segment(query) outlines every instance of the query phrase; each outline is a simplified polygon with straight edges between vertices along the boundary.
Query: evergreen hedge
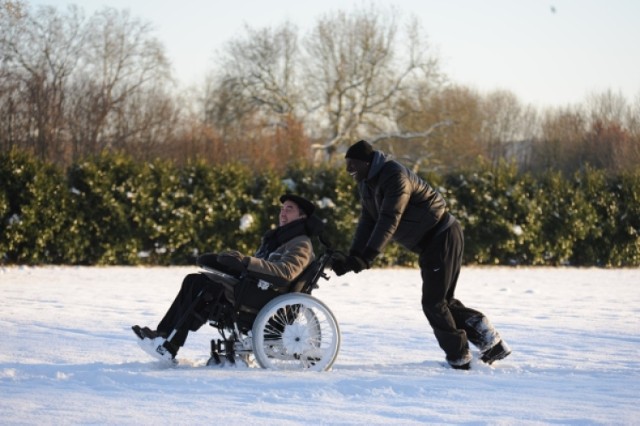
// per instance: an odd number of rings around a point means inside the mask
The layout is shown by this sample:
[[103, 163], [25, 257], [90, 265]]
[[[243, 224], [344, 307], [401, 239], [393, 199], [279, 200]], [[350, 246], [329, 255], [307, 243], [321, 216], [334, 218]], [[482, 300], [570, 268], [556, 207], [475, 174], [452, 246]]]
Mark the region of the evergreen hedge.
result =
[[[281, 194], [289, 190], [318, 201], [318, 213], [326, 222], [326, 236], [333, 246], [347, 250], [356, 224], [359, 208], [354, 181], [340, 168], [292, 164], [282, 175], [271, 172], [260, 173], [236, 164], [212, 167], [201, 163], [178, 167], [169, 162], [138, 163], [123, 154], [105, 154], [62, 170], [22, 153], [13, 151], [0, 155], [0, 264], [151, 265], [191, 264], [198, 253], [235, 249], [251, 254], [257, 247], [262, 234], [277, 223]], [[610, 176], [600, 170], [586, 168], [568, 179], [556, 171], [534, 176], [519, 172], [514, 165], [504, 164], [494, 167], [479, 163], [462, 172], [445, 176], [424, 176], [446, 196], [450, 209], [465, 228], [465, 263], [485, 265], [566, 265], [615, 267], [640, 265], [640, 171]], [[416, 264], [416, 256], [392, 243], [377, 262], [378, 266]]]

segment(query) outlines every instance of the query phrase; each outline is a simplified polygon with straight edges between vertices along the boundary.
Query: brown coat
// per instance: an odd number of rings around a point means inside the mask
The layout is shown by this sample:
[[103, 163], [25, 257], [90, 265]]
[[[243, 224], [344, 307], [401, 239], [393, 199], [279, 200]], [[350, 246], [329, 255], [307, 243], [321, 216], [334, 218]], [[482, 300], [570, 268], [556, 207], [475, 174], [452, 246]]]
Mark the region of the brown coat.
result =
[[270, 253], [267, 259], [262, 259], [255, 257], [248, 257], [247, 271], [253, 276], [256, 276], [269, 281], [269, 277], [274, 277], [276, 282], [282, 280], [289, 282], [293, 280], [301, 274], [314, 259], [315, 257], [311, 240], [307, 235], [300, 235], [289, 240]]

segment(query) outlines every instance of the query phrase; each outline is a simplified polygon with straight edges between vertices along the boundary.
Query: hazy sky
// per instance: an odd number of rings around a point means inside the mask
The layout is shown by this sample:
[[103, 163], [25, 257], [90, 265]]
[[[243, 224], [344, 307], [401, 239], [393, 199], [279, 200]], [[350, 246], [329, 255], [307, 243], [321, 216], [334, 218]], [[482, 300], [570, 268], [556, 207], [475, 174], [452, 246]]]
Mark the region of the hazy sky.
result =
[[[406, 17], [413, 15], [418, 17], [432, 47], [440, 59], [443, 71], [455, 82], [486, 92], [504, 88], [514, 93], [522, 102], [544, 107], [564, 106], [584, 102], [589, 95], [607, 90], [622, 94], [632, 103], [640, 94], [640, 0], [373, 0], [382, 9], [393, 5]], [[79, 4], [88, 15], [106, 6], [130, 10], [132, 15], [152, 24], [156, 35], [164, 43], [177, 77], [187, 84], [201, 82], [206, 70], [210, 69], [214, 52], [232, 37], [244, 34], [244, 23], [253, 28], [276, 27], [289, 20], [297, 24], [302, 36], [323, 13], [339, 10], [351, 11], [354, 6], [368, 5], [372, 2], [341, 0], [99, 0], [26, 0], [33, 6], [45, 4], [64, 9], [69, 4]]]

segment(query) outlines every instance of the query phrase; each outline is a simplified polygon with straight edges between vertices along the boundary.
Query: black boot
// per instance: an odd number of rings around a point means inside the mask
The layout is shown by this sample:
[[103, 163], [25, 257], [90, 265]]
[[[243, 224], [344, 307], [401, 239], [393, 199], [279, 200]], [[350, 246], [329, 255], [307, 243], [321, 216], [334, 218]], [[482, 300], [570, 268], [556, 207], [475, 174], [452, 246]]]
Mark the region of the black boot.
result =
[[469, 370], [471, 366], [472, 355], [468, 349], [460, 356], [455, 358], [451, 358], [447, 357], [447, 361], [451, 368], [459, 370]]
[[481, 354], [481, 360], [486, 363], [490, 365], [494, 362], [506, 358], [511, 352], [511, 350], [504, 340], [500, 340], [497, 344], [492, 347]]
[[147, 327], [141, 327], [137, 325], [133, 325], [132, 329], [138, 338], [143, 339], [147, 338], [152, 340], [158, 337], [166, 338], [167, 337], [166, 333], [161, 333], [155, 330], [152, 330]]

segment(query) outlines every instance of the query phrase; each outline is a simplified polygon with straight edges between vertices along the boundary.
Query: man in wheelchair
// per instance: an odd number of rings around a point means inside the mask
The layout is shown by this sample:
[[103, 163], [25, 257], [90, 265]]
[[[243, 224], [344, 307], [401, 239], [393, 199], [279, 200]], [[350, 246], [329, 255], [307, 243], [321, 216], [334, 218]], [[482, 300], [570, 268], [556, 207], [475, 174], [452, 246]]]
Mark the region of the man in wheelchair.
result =
[[[299, 276], [315, 258], [311, 237], [320, 233], [323, 224], [318, 217], [314, 215], [315, 206], [308, 200], [295, 194], [285, 194], [280, 197], [281, 207], [279, 218], [279, 226], [266, 232], [263, 236], [261, 245], [253, 256], [246, 256], [237, 251], [204, 254], [198, 258], [197, 263], [205, 269], [214, 269], [235, 277], [243, 277], [247, 276], [265, 283], [283, 284], [291, 282]], [[131, 328], [141, 341], [141, 347], [151, 355], [161, 360], [174, 363], [177, 352], [184, 344], [189, 332], [198, 330], [209, 318], [213, 301], [225, 300], [233, 305], [233, 292], [220, 283], [212, 280], [202, 273], [194, 273], [186, 276], [175, 299], [155, 330], [136, 325]]]

